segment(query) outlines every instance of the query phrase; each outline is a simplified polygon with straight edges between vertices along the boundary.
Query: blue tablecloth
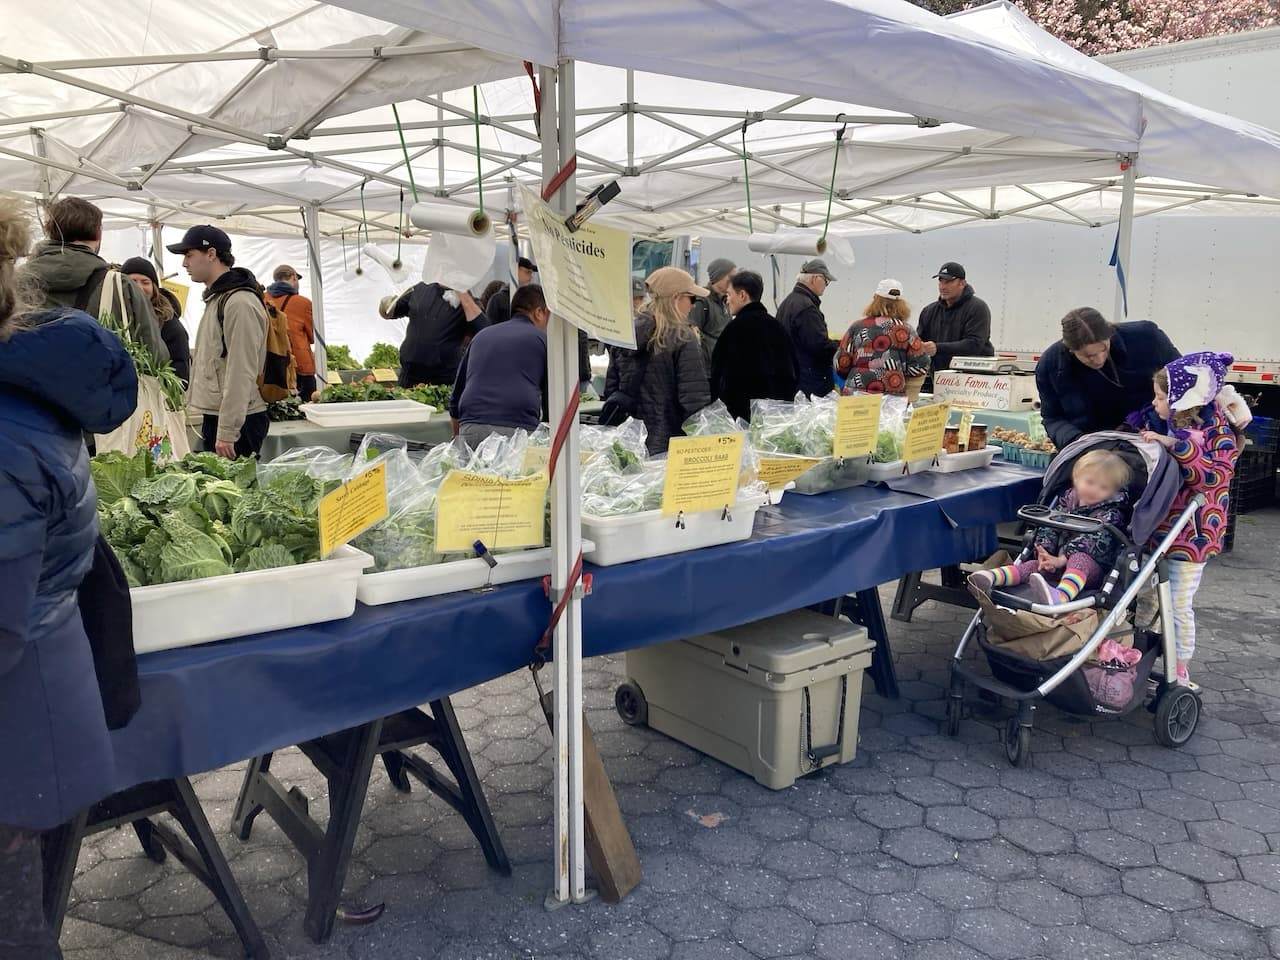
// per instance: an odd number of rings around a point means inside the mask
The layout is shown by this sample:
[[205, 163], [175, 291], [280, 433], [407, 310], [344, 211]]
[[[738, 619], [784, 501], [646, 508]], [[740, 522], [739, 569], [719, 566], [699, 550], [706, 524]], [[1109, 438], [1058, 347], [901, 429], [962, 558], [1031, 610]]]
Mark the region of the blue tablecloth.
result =
[[[146, 781], [196, 773], [354, 726], [468, 688], [524, 666], [546, 623], [550, 609], [539, 584], [525, 581], [482, 594], [465, 593], [378, 607], [359, 606], [351, 619], [142, 656], [139, 661], [143, 707], [127, 728], [114, 733], [119, 790]], [[592, 568], [595, 594], [583, 602], [585, 655], [615, 652], [748, 622], [891, 581], [907, 573], [975, 559], [995, 549], [994, 523], [1011, 519], [1019, 506], [1037, 498], [1041, 474], [1014, 465], [950, 475], [924, 475], [893, 482], [899, 489], [863, 487], [812, 497], [788, 495], [779, 506], [762, 508], [748, 541], [614, 567]]]

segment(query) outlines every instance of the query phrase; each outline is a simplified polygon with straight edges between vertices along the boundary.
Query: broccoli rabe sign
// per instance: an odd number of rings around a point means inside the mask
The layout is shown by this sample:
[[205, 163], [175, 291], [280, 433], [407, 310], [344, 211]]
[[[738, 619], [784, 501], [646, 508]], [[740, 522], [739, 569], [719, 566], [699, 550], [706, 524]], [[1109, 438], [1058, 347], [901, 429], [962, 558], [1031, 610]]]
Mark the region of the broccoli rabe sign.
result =
[[883, 401], [882, 395], [858, 394], [838, 397], [833, 440], [833, 453], [836, 457], [853, 459], [869, 455], [875, 446]]
[[736, 501], [738, 481], [743, 453], [744, 434], [672, 438], [670, 442], [661, 511], [669, 516], [730, 508]]

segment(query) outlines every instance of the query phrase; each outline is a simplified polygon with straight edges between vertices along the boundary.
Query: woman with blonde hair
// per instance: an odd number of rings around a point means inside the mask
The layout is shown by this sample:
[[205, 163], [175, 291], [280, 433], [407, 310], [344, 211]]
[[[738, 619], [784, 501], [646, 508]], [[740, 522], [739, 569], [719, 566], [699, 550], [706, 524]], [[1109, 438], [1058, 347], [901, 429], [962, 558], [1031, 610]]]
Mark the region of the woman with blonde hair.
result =
[[15, 200], [0, 200], [0, 584], [0, 770], [4, 770], [0, 811], [0, 957], [46, 960], [62, 957], [43, 916], [40, 833], [63, 824], [111, 792], [115, 774], [112, 749], [91, 648], [76, 593], [95, 562], [96, 498], [82, 432], [107, 433], [118, 427], [136, 407], [137, 381], [134, 366], [120, 340], [83, 311], [64, 306], [35, 312], [16, 276], [15, 259], [26, 255], [31, 242], [26, 209]]
[[851, 325], [841, 340], [833, 361], [836, 386], [845, 394], [857, 392], [905, 395], [914, 403], [929, 369], [929, 360], [921, 340], [910, 323], [911, 309], [903, 297], [901, 284], [890, 278], [879, 283], [872, 299], [863, 312], [863, 317]]
[[635, 319], [637, 350], [613, 349], [606, 379], [605, 405], [600, 422], [615, 425], [629, 416], [644, 422], [647, 432], [647, 445], [650, 455], [666, 453], [671, 437], [683, 435], [682, 423], [711, 402], [709, 379], [698, 333], [686, 320], [696, 298], [708, 296], [707, 289], [697, 286], [687, 272], [675, 267], [663, 267], [653, 272], [645, 282], [650, 298]]

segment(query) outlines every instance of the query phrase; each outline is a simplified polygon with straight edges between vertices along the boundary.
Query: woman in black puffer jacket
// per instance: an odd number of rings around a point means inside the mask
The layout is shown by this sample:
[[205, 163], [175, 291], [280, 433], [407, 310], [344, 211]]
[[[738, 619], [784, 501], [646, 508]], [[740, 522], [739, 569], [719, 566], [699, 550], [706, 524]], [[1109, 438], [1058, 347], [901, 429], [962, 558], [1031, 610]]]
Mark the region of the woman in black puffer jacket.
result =
[[634, 417], [644, 422], [647, 432], [647, 448], [650, 455], [665, 454], [672, 436], [683, 436], [682, 423], [711, 402], [709, 377], [697, 331], [686, 322], [695, 298], [708, 296], [705, 288], [698, 287], [688, 273], [676, 267], [663, 267], [651, 274], [645, 283], [651, 298], [635, 320], [637, 350], [613, 349], [606, 379], [605, 399], [621, 394]]

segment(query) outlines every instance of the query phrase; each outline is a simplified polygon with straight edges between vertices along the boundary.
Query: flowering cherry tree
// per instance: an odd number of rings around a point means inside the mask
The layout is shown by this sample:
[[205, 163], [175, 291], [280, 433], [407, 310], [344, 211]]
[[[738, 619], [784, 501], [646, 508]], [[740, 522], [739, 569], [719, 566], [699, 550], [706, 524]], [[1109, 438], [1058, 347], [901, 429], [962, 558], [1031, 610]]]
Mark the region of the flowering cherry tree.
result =
[[[1096, 55], [1280, 25], [1280, 0], [1013, 0], [1014, 4], [1052, 34], [1085, 54]], [[951, 13], [977, 4], [971, 0], [921, 0], [920, 4], [940, 14]]]

